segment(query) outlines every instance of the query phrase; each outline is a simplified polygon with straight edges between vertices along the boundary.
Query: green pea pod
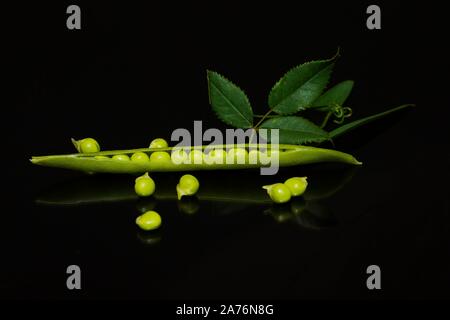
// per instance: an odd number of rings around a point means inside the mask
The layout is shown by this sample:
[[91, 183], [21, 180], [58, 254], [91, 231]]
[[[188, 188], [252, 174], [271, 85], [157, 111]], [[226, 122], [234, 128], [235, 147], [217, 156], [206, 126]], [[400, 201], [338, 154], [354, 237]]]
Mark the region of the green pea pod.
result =
[[[87, 154], [75, 154], [32, 157], [30, 162], [42, 166], [53, 167], [91, 172], [114, 173], [128, 173], [135, 174], [147, 172], [175, 172], [205, 170], [220, 170], [241, 169], [258, 168], [267, 166], [259, 161], [252, 163], [247, 162], [241, 164], [237, 163], [209, 164], [205, 163], [177, 164], [171, 161], [143, 161], [139, 162], [131, 161], [121, 161], [110, 158], [104, 158], [116, 155], [131, 155], [137, 152], [142, 152], [150, 154], [165, 151], [170, 152], [173, 148], [146, 148], [142, 149], [106, 151]], [[297, 145], [279, 145], [279, 167], [286, 167], [306, 164], [326, 162], [340, 162], [355, 165], [360, 165], [361, 163], [349, 154], [335, 150]], [[240, 147], [244, 148], [253, 147], [250, 145], [225, 145], [213, 147], [231, 148]], [[191, 150], [196, 149], [202, 150], [212, 146], [190, 147]]]

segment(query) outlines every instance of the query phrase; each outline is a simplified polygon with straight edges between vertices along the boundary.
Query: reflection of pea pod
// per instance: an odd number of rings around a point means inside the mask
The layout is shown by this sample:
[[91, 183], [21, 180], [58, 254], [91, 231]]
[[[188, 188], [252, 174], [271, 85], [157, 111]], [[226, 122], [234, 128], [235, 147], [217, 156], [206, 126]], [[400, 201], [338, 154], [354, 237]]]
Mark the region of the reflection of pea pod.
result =
[[[276, 182], [282, 182], [286, 179], [293, 176], [308, 176], [309, 185], [304, 195], [305, 200], [324, 198], [334, 193], [344, 184], [350, 180], [354, 171], [347, 168], [329, 168], [325, 167], [323, 172], [318, 168], [311, 168], [300, 171], [292, 169], [281, 171], [276, 176], [261, 176], [257, 172], [243, 171], [233, 174], [222, 171], [214, 172], [197, 172], [196, 174], [201, 186], [197, 196], [199, 200], [206, 200], [222, 202], [261, 203], [272, 203], [262, 186]], [[43, 193], [37, 198], [36, 202], [41, 204], [62, 205], [71, 205], [132, 200], [139, 199], [134, 190], [134, 177], [122, 176], [94, 175], [84, 177], [57, 185]], [[176, 200], [177, 195], [175, 187], [181, 174], [166, 173], [152, 175], [156, 183], [156, 191], [154, 195], [155, 200]]]
[[334, 194], [338, 191], [353, 178], [353, 177], [358, 169], [359, 168], [353, 167], [339, 169], [329, 167], [331, 168], [321, 168], [315, 172], [311, 173], [308, 177], [308, 187], [303, 197], [307, 200], [315, 200], [328, 198]]

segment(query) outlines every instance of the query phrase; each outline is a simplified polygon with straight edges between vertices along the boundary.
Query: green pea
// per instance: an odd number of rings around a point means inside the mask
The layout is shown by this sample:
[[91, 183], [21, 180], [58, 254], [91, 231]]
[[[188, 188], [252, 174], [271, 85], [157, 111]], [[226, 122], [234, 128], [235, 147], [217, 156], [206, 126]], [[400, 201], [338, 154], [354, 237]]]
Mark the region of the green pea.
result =
[[204, 160], [204, 153], [200, 150], [191, 150], [191, 152], [189, 154], [189, 159], [191, 164], [202, 164]]
[[150, 160], [151, 162], [160, 163], [164, 163], [171, 162], [171, 157], [168, 152], [156, 151], [158, 152], [153, 152], [150, 156]]
[[205, 156], [205, 162], [208, 164], [224, 164], [226, 161], [227, 154], [225, 150], [221, 149], [213, 149], [206, 155]]
[[107, 156], [100, 155], [98, 156], [93, 157], [96, 159], [111, 159]]
[[228, 151], [227, 158], [227, 163], [232, 164], [243, 164], [247, 162], [248, 160], [248, 152], [246, 149], [240, 148], [233, 148]]
[[[33, 164], [43, 166], [61, 168], [84, 171], [118, 173], [134, 173], [147, 171], [146, 166], [129, 165], [125, 166], [118, 161], [99, 161], [96, 164], [91, 157], [75, 157], [71, 154], [69, 155], [52, 155], [33, 157], [30, 159]], [[358, 161], [351, 155], [335, 150], [296, 145], [283, 145], [281, 151], [279, 151], [279, 165], [283, 167], [325, 162], [338, 162], [356, 165], [361, 165], [362, 163]], [[208, 161], [203, 164], [194, 166], [196, 170], [209, 170], [213, 167], [217, 170], [228, 169], [239, 169], [246, 168], [246, 166], [229, 164], [223, 162], [223, 150], [218, 149], [212, 151], [205, 157]], [[148, 165], [153, 169], [151, 170], [164, 172], [169, 171], [177, 171], [178, 168], [172, 160], [169, 154], [163, 155], [153, 152], [151, 158], [156, 159], [158, 163], [152, 163]], [[264, 151], [257, 154], [258, 158], [258, 166], [262, 167], [270, 163], [271, 160]], [[121, 156], [114, 156], [114, 159], [129, 160], [125, 154], [131, 154], [144, 150], [140, 149], [133, 150], [123, 150]], [[106, 155], [111, 156], [119, 151], [110, 152], [102, 152], [102, 155]], [[78, 151], [78, 141], [72, 140]], [[226, 149], [235, 147], [235, 145], [231, 145], [223, 147]], [[180, 171], [185, 169], [180, 166]], [[209, 163], [215, 163], [214, 166]]]
[[262, 188], [266, 189], [269, 195], [272, 200], [273, 201], [277, 203], [285, 203], [291, 200], [291, 193], [288, 187], [285, 185], [281, 183], [276, 183], [276, 184], [265, 186]]
[[255, 149], [253, 149], [249, 151], [248, 155], [249, 163], [252, 164], [256, 164], [260, 158], [260, 151]]
[[179, 182], [176, 187], [178, 198], [179, 201], [183, 196], [191, 196], [195, 194], [198, 190], [199, 188], [199, 181], [193, 175], [187, 174], [181, 177]]
[[130, 161], [130, 159], [128, 155], [124, 154], [117, 154], [119, 155], [114, 155], [112, 158], [112, 159], [120, 161]]
[[308, 183], [307, 181], [307, 177], [294, 177], [286, 180], [284, 183], [289, 189], [293, 197], [294, 196], [298, 196], [302, 195], [305, 191], [307, 187]]
[[161, 223], [161, 217], [157, 212], [153, 211], [149, 211], [141, 215], [136, 218], [136, 224], [142, 229], [147, 231], [156, 229], [160, 227]]
[[181, 149], [175, 149], [177, 150], [172, 150], [171, 155], [171, 159], [174, 164], [183, 164], [187, 163], [189, 158], [188, 154], [185, 150]]
[[131, 161], [138, 162], [147, 162], [149, 161], [149, 157], [146, 153], [142, 152], [135, 152], [131, 157]]
[[79, 141], [78, 140], [79, 152], [84, 153], [95, 153], [100, 151], [100, 147], [98, 143], [95, 139], [91, 138], [86, 138]]
[[135, 180], [135, 184], [134, 188], [137, 195], [144, 197], [152, 195], [155, 191], [155, 184], [152, 178], [149, 177], [148, 173], [145, 173], [145, 174], [139, 177]]
[[168, 146], [168, 145], [167, 141], [161, 138], [156, 138], [150, 143], [149, 148], [167, 148]]

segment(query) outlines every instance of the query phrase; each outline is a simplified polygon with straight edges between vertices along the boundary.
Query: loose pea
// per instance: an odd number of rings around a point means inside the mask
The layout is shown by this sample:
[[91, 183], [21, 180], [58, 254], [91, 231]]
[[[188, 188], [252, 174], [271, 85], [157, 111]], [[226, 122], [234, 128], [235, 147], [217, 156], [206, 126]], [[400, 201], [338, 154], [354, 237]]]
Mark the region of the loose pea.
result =
[[100, 156], [96, 156], [93, 158], [98, 159], [109, 159], [109, 157], [108, 156], [98, 155]]
[[248, 158], [248, 152], [246, 149], [240, 148], [234, 148], [228, 151], [227, 159], [227, 163], [232, 164], [243, 164], [247, 162]]
[[130, 159], [128, 155], [124, 154], [117, 154], [119, 155], [114, 155], [112, 158], [112, 159], [120, 161], [129, 161]]
[[183, 196], [191, 196], [195, 194], [198, 191], [199, 187], [199, 181], [193, 175], [187, 174], [181, 177], [179, 182], [176, 187], [178, 197], [179, 201]]
[[171, 159], [174, 164], [182, 164], [187, 163], [189, 158], [188, 154], [185, 150], [181, 149], [175, 149], [177, 150], [172, 150], [171, 155]]
[[135, 152], [131, 157], [131, 161], [138, 162], [147, 162], [149, 161], [149, 157], [146, 153], [142, 152]]
[[281, 183], [276, 183], [276, 184], [265, 186], [262, 188], [266, 189], [270, 197], [274, 202], [279, 203], [284, 203], [288, 202], [291, 198], [291, 193], [288, 187], [285, 185]]
[[153, 211], [149, 211], [141, 215], [136, 218], [136, 224], [142, 229], [147, 231], [156, 229], [160, 227], [161, 223], [161, 217], [157, 212]]
[[168, 145], [167, 141], [161, 138], [156, 138], [150, 143], [149, 148], [167, 148], [168, 146]]
[[199, 164], [203, 163], [205, 154], [200, 150], [191, 150], [191, 151], [189, 154], [189, 159], [191, 164]]
[[160, 163], [171, 162], [171, 157], [168, 152], [156, 151], [158, 152], [153, 152], [150, 156], [150, 160], [151, 162]]
[[221, 149], [214, 149], [210, 151], [206, 157], [205, 155], [205, 162], [209, 164], [221, 164], [225, 163], [227, 154], [225, 150]]
[[289, 189], [293, 197], [294, 196], [298, 196], [302, 195], [305, 191], [307, 187], [308, 183], [307, 181], [307, 177], [294, 177], [286, 180], [284, 183]]
[[134, 188], [137, 195], [144, 197], [152, 195], [155, 191], [155, 184], [152, 178], [149, 177], [148, 173], [145, 173], [145, 174], [139, 177], [135, 180], [135, 184]]
[[100, 147], [98, 143], [95, 139], [91, 138], [86, 138], [79, 141], [78, 142], [79, 148], [79, 152], [84, 153], [93, 153], [98, 152], [100, 151]]

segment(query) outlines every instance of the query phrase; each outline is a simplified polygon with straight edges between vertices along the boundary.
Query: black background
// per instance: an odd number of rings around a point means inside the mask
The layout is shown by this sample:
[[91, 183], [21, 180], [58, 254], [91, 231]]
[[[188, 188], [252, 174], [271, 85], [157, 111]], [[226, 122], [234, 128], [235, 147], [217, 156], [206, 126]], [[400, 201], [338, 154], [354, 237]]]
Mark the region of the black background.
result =
[[[12, 103], [5, 103], [2, 110], [4, 207], [2, 211], [0, 296], [8, 298], [114, 298], [171, 299], [427, 298], [449, 298], [449, 240], [450, 224], [448, 194], [448, 101], [437, 97], [446, 90], [441, 79], [448, 70], [444, 25], [438, 14], [440, 9], [431, 4], [399, 2], [382, 5], [382, 29], [371, 31], [366, 28], [366, 3], [276, 3], [245, 7], [238, 3], [217, 1], [199, 4], [168, 3], [164, 6], [131, 4], [82, 4], [82, 30], [66, 29], [66, 8], [69, 3], [22, 5], [9, 10], [6, 66], [14, 71], [8, 75], [7, 95], [13, 94]], [[349, 79], [355, 80], [355, 88], [347, 104], [353, 107], [355, 119], [406, 103], [416, 103], [416, 108], [354, 132], [336, 142], [336, 148], [353, 153], [364, 164], [341, 190], [322, 202], [336, 219], [327, 228], [313, 229], [295, 222], [278, 223], [266, 212], [268, 205], [243, 204], [200, 201], [200, 209], [194, 216], [181, 213], [175, 200], [157, 201], [156, 209], [163, 217], [164, 225], [157, 234], [161, 242], [151, 245], [144, 243], [133, 221], [138, 214], [135, 201], [75, 206], [48, 206], [35, 204], [35, 200], [50, 190], [85, 188], [98, 184], [117, 186], [132, 185], [133, 177], [89, 177], [82, 174], [32, 166], [28, 161], [31, 155], [73, 153], [69, 138], [96, 137], [104, 150], [144, 147], [155, 137], [169, 138], [172, 130], [179, 127], [192, 128], [193, 120], [202, 120], [205, 127], [225, 128], [214, 116], [208, 104], [206, 69], [216, 70], [231, 79], [247, 92], [256, 113], [265, 113], [267, 94], [274, 82], [292, 67], [305, 61], [331, 57], [339, 46], [342, 51], [330, 84]], [[203, 186], [222, 184], [231, 189], [238, 185], [257, 187], [262, 179], [257, 172], [199, 174]], [[69, 291], [66, 287], [66, 266], [76, 264], [82, 268], [82, 291]], [[366, 267], [372, 264], [380, 265], [382, 272], [382, 291], [369, 291], [366, 286]], [[325, 174], [349, 168], [310, 166], [281, 171], [281, 177], [321, 172]], [[155, 175], [156, 182], [171, 184], [179, 175]]]

